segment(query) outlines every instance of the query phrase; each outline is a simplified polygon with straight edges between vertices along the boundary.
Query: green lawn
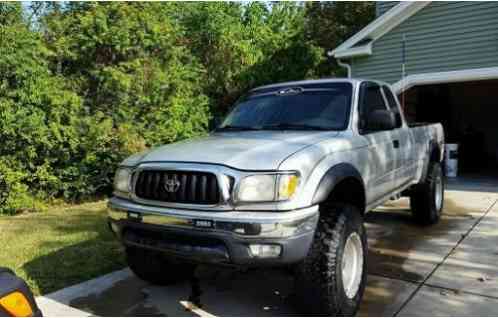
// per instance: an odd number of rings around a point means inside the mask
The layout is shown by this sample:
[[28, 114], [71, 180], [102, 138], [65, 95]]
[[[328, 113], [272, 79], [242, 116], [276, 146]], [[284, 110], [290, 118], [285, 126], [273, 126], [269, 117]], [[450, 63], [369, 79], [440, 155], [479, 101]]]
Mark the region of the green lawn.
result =
[[64, 287], [72, 285], [124, 267], [124, 259], [121, 247], [108, 229], [106, 221], [106, 201], [91, 203], [68, 207], [55, 207], [46, 212], [24, 214], [16, 216], [0, 216], [0, 266], [5, 266], [14, 270], [18, 275], [26, 280], [36, 295], [46, 294]]

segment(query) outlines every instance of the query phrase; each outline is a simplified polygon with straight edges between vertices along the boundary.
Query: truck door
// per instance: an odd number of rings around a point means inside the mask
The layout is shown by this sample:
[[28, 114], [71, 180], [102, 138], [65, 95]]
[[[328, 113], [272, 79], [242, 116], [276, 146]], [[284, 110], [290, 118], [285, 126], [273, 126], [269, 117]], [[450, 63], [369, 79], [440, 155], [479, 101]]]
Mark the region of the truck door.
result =
[[416, 173], [416, 155], [414, 152], [414, 143], [412, 134], [409, 127], [403, 124], [403, 122], [401, 110], [396, 98], [389, 87], [385, 86], [382, 87], [389, 109], [396, 114], [396, 119], [397, 123], [396, 128], [393, 132], [393, 136], [397, 141], [398, 147], [394, 150], [396, 151], [395, 162], [395, 182], [397, 188], [401, 187], [411, 181], [414, 177]]
[[366, 129], [366, 120], [369, 113], [375, 110], [384, 109], [388, 109], [380, 86], [374, 82], [363, 82], [360, 88], [359, 111], [359, 132], [366, 140], [369, 145], [368, 157], [368, 161], [365, 162], [368, 180], [366, 182], [370, 198], [374, 201], [390, 193], [396, 188], [395, 177], [395, 167], [397, 155], [397, 146], [395, 142], [398, 138], [395, 130], [382, 130], [370, 131]]

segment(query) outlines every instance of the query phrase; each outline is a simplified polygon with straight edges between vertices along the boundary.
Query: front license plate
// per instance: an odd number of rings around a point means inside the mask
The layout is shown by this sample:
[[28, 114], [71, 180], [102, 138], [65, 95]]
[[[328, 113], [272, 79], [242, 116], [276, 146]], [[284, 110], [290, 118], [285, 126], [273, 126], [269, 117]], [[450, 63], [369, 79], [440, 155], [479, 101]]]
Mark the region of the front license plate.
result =
[[135, 221], [142, 221], [142, 217], [140, 213], [130, 212], [128, 212], [128, 219]]
[[214, 228], [214, 222], [210, 220], [193, 220], [194, 227], [203, 228]]

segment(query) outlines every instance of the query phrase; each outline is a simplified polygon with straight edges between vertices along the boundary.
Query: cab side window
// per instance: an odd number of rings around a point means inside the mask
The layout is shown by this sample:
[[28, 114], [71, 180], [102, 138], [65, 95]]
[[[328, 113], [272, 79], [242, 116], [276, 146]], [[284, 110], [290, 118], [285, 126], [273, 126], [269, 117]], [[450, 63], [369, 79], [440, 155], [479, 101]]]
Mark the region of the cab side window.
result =
[[402, 120], [401, 116], [400, 109], [392, 92], [388, 87], [384, 85], [382, 88], [387, 100], [389, 108], [395, 115], [396, 119], [396, 128], [400, 128], [402, 125]]
[[384, 99], [382, 95], [380, 86], [373, 82], [365, 82], [361, 84], [360, 90], [359, 111], [360, 118], [359, 125], [360, 132], [365, 131], [366, 126], [368, 117], [370, 113], [376, 110], [386, 110], [387, 108]]

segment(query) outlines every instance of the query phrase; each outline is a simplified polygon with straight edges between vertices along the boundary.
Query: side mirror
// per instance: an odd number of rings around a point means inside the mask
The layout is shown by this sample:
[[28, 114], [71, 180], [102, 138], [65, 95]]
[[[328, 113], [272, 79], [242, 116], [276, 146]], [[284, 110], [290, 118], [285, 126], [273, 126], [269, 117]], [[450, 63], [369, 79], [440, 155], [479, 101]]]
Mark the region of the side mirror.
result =
[[366, 125], [366, 129], [371, 131], [390, 130], [396, 128], [396, 118], [395, 114], [391, 111], [387, 110], [373, 110], [368, 116]]
[[208, 129], [211, 131], [217, 128], [222, 122], [222, 117], [218, 116], [214, 116], [214, 117], [210, 119]]

